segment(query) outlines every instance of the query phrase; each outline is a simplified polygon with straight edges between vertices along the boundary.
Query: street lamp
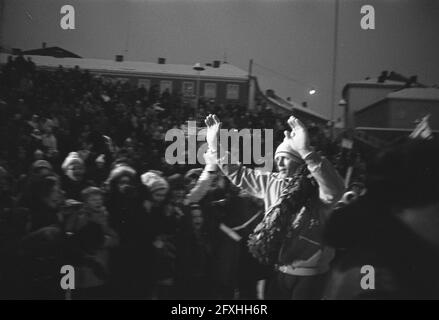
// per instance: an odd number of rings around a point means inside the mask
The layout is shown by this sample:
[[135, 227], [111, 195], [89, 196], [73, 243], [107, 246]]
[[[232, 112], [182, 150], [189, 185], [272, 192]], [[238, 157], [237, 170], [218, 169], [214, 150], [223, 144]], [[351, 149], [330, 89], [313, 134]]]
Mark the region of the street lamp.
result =
[[198, 77], [197, 75], [197, 80], [196, 97], [196, 110], [198, 111], [199, 104], [200, 86], [200, 72], [206, 69], [199, 63], [196, 63], [193, 67], [193, 69], [197, 71]]
[[255, 65], [281, 77], [286, 79], [292, 82], [294, 82], [301, 85], [302, 86], [307, 90], [307, 94], [310, 95], [314, 95], [318, 93], [316, 86], [304, 82], [292, 77], [293, 76], [287, 75], [282, 73], [262, 65], [253, 61], [253, 58], [250, 62], [250, 65], [249, 70], [252, 70], [252, 66]]
[[339, 107], [341, 107], [343, 108], [344, 116], [344, 128], [347, 129], [349, 128], [348, 109], [348, 105], [346, 100], [344, 99], [340, 99], [338, 103]]

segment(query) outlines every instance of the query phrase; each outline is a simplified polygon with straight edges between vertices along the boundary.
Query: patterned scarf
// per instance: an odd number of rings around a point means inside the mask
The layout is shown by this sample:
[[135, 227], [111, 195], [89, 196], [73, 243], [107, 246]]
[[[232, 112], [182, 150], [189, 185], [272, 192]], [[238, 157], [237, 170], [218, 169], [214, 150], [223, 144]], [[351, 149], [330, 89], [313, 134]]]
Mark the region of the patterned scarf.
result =
[[290, 181], [283, 191], [276, 205], [272, 206], [250, 236], [248, 241], [248, 245], [250, 253], [263, 264], [272, 265], [281, 264], [285, 263], [285, 251], [289, 251], [285, 246], [291, 247], [291, 243], [306, 226], [311, 221], [308, 214], [309, 202], [312, 197], [317, 194], [317, 184], [311, 176], [305, 164], [298, 168]]

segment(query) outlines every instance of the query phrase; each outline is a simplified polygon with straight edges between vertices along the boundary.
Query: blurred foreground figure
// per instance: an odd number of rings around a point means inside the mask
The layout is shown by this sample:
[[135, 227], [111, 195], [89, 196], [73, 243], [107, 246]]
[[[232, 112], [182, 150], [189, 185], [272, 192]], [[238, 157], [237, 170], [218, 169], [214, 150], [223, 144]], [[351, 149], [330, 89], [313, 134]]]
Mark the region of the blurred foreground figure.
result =
[[439, 298], [439, 211], [439, 145], [433, 140], [408, 142], [382, 154], [370, 169], [366, 195], [334, 213], [327, 224], [327, 239], [331, 245], [343, 249], [327, 286], [326, 298], [331, 299], [435, 299]]

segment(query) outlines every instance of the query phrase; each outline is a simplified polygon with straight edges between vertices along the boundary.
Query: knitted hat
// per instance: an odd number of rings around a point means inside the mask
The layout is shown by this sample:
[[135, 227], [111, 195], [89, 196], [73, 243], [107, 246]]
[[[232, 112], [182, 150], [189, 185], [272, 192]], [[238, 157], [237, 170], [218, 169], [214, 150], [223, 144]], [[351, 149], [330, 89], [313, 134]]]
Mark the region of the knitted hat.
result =
[[294, 161], [300, 163], [304, 162], [303, 161], [303, 160], [298, 152], [293, 149], [290, 145], [289, 142], [284, 140], [277, 148], [275, 154], [275, 158], [279, 156], [282, 156], [290, 158]]
[[127, 165], [123, 163], [119, 164], [117, 164], [111, 171], [108, 177], [106, 183], [110, 183], [116, 179], [118, 179], [123, 176], [130, 176], [131, 178], [135, 176], [137, 172], [134, 169]]
[[95, 160], [96, 163], [103, 163], [104, 165], [105, 161], [105, 156], [104, 154], [100, 154]]
[[35, 149], [34, 156], [37, 157], [44, 157], [44, 152], [42, 150], [38, 149], [36, 151]]
[[155, 173], [150, 171], [145, 173], [141, 176], [142, 185], [143, 184], [151, 190], [149, 191], [153, 192], [157, 191], [161, 189], [169, 190], [169, 185], [167, 181], [162, 177]]
[[32, 165], [32, 169], [34, 170], [42, 168], [47, 168], [45, 169], [53, 170], [53, 168], [51, 164], [48, 161], [44, 160], [36, 160]]
[[82, 160], [77, 152], [70, 152], [69, 154], [64, 161], [61, 167], [62, 167], [63, 170], [66, 171], [70, 168], [69, 167], [76, 163], [79, 164], [84, 165], [84, 161]]

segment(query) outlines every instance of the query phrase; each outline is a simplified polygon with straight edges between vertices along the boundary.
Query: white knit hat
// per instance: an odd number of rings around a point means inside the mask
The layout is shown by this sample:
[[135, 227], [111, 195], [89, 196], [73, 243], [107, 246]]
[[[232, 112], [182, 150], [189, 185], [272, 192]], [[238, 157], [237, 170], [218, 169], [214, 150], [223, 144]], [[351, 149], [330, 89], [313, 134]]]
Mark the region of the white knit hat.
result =
[[277, 148], [275, 154], [275, 158], [278, 156], [283, 156], [287, 157], [292, 158], [292, 160], [296, 162], [301, 163], [303, 162], [303, 160], [298, 152], [296, 151], [291, 147], [289, 142], [284, 140]]
[[141, 183], [148, 187], [151, 192], [154, 192], [161, 189], [165, 189], [167, 192], [169, 189], [169, 183], [162, 177], [157, 174], [157, 173], [149, 171], [149, 172], [144, 173], [141, 177]]
[[65, 159], [61, 167], [64, 171], [67, 171], [71, 165], [75, 164], [76, 163], [83, 165], [84, 165], [84, 161], [81, 158], [77, 152], [70, 152], [68, 156]]

